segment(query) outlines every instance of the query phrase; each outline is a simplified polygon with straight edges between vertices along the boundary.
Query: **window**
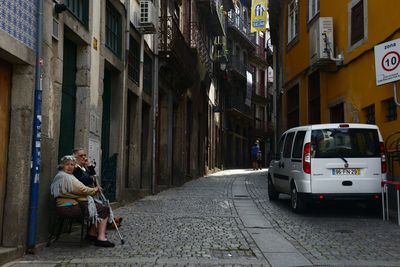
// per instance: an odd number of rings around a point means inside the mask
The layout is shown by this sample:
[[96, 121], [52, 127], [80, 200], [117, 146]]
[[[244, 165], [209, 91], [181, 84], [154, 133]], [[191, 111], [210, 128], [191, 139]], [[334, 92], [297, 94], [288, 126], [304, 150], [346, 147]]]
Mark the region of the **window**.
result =
[[311, 135], [312, 151], [312, 158], [336, 158], [340, 157], [351, 158], [359, 158], [366, 157], [364, 158], [380, 157], [379, 139], [377, 130], [373, 129], [358, 129], [344, 128], [340, 129], [334, 128], [336, 129], [331, 129], [313, 130]]
[[293, 147], [292, 158], [298, 158], [296, 159], [302, 158], [303, 152], [303, 146], [304, 138], [306, 134], [306, 131], [298, 131], [296, 135], [294, 145]]
[[344, 114], [344, 103], [340, 103], [336, 105], [335, 105], [330, 108], [330, 122], [333, 123], [340, 123], [345, 121]]
[[366, 39], [367, 35], [367, 27], [366, 22], [367, 22], [366, 18], [367, 14], [367, 0], [353, 0], [349, 5], [349, 33], [350, 47], [359, 46], [362, 42], [362, 41]]
[[319, 0], [309, 0], [308, 3], [309, 7], [308, 8], [308, 18], [310, 22], [319, 12], [320, 6]]
[[288, 5], [288, 25], [287, 29], [288, 33], [288, 43], [290, 43], [298, 34], [298, 26], [299, 28], [298, 21], [299, 11], [298, 4], [298, 0], [291, 0]]
[[264, 129], [264, 117], [265, 111], [264, 107], [255, 105], [255, 128], [258, 129]]
[[64, 3], [67, 7], [70, 12], [83, 24], [86, 26], [88, 25], [88, 4], [89, 4], [88, 0], [65, 0]]
[[369, 124], [375, 124], [375, 105], [373, 104], [363, 109], [363, 113], [364, 113], [366, 119], [366, 123]]
[[131, 36], [130, 40], [130, 44], [128, 58], [128, 76], [132, 81], [138, 85], [139, 85], [139, 81], [140, 61], [140, 46], [138, 42], [133, 38]]
[[122, 33], [121, 34], [122, 28], [122, 21], [121, 16], [118, 12], [112, 5], [112, 4], [107, 1], [106, 10], [106, 47], [108, 47], [116, 56], [121, 57], [121, 53]]
[[151, 96], [152, 92], [153, 73], [152, 72], [152, 61], [151, 57], [146, 54], [144, 56], [143, 75], [143, 90], [146, 94]]
[[279, 157], [280, 155], [283, 151], [283, 146], [285, 138], [285, 134], [284, 136], [283, 134], [279, 141], [278, 145], [278, 149]]
[[386, 116], [386, 121], [392, 121], [397, 120], [397, 106], [394, 100], [394, 98], [390, 98], [388, 99], [383, 101], [382, 106], [384, 110], [385, 118]]
[[285, 158], [290, 158], [292, 146], [295, 132], [291, 132], [287, 134], [287, 136], [284, 147], [283, 156]]

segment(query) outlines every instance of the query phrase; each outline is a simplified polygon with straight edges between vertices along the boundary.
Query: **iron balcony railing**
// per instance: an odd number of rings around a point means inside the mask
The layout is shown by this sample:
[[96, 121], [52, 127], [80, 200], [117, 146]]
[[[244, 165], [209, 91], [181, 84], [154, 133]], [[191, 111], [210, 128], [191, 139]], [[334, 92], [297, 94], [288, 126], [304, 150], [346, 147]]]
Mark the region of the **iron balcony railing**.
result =
[[228, 61], [228, 67], [229, 69], [234, 71], [241, 75], [242, 77], [246, 79], [247, 77], [247, 72], [250, 72], [253, 76], [253, 80], [254, 78], [254, 72], [252, 68], [246, 63], [240, 60], [241, 59], [230, 54]]
[[241, 113], [248, 117], [251, 117], [251, 108], [247, 105], [245, 103], [245, 99], [241, 97], [237, 96], [232, 96], [231, 94], [231, 96], [227, 98], [227, 108], [231, 110], [232, 111], [236, 111]]
[[189, 45], [186, 41], [181, 31], [175, 18], [171, 16], [164, 17], [160, 17], [160, 34], [159, 51], [160, 57], [171, 58], [177, 62], [181, 68], [186, 68], [183, 66], [193, 66], [193, 58], [190, 49]]
[[266, 131], [267, 127], [267, 123], [260, 118], [255, 118], [254, 121], [255, 119], [254, 123], [255, 121], [255, 126], [256, 130], [262, 131]]
[[256, 95], [261, 97], [266, 98], [265, 90], [265, 86], [264, 83], [258, 82], [254, 82], [253, 80], [253, 89], [254, 89], [253, 91]]
[[190, 44], [191, 48], [193, 48], [197, 50], [202, 64], [210, 75], [213, 71], [213, 64], [207, 44], [204, 39], [204, 38], [199, 29], [199, 26], [197, 22], [193, 22], [191, 23], [190, 40]]
[[225, 20], [223, 12], [223, 8], [222, 4], [220, 0], [197, 0], [198, 6], [205, 11], [206, 18], [210, 24], [210, 31], [216, 35], [217, 36], [221, 36], [225, 35]]
[[241, 18], [239, 14], [237, 14], [232, 10], [228, 12], [228, 26], [236, 29], [243, 34], [243, 36], [249, 40], [250, 41], [249, 35], [250, 33], [249, 24], [242, 18]]
[[264, 45], [265, 44], [257, 44], [256, 37], [257, 39], [256, 34], [258, 33], [249, 33], [250, 39], [255, 46], [255, 52], [256, 53], [252, 54], [265, 61], [268, 59], [266, 58], [267, 54]]

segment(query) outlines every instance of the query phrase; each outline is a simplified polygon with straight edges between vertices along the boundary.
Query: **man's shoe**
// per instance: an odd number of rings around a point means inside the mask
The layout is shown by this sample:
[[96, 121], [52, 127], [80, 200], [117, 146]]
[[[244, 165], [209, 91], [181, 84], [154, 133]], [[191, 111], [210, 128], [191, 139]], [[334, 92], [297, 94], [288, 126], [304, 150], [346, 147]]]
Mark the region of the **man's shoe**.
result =
[[95, 242], [95, 246], [104, 247], [114, 247], [115, 245], [115, 244], [107, 240], [104, 241], [100, 240], [96, 240]]
[[87, 234], [86, 233], [85, 240], [92, 242], [95, 242], [97, 240], [97, 236], [94, 236]]

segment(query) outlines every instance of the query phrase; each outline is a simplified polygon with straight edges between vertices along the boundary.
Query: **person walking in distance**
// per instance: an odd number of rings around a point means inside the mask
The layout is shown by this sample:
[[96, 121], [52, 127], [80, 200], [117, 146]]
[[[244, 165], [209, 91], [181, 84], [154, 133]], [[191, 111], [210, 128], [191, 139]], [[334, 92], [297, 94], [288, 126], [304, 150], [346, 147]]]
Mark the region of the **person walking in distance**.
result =
[[260, 171], [262, 168], [262, 152], [260, 148], [259, 147], [257, 154], [257, 166]]
[[258, 139], [253, 145], [251, 149], [251, 156], [252, 160], [253, 170], [257, 170], [258, 169], [257, 156], [260, 149], [259, 148]]

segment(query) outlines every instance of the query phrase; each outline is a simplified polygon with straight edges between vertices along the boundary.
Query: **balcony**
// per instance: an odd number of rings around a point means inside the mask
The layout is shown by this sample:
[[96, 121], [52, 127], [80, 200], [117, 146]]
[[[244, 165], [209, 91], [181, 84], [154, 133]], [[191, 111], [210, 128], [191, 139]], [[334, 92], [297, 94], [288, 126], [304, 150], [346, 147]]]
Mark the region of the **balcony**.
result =
[[250, 38], [250, 31], [249, 24], [242, 18], [232, 10], [228, 12], [228, 29], [232, 34], [234, 36], [239, 40], [241, 41], [243, 45], [247, 46], [248, 49], [255, 49], [255, 45], [253, 43]]
[[253, 82], [253, 92], [252, 97], [253, 101], [258, 103], [261, 104], [267, 104], [267, 100], [265, 92], [265, 86], [263, 83], [259, 82]]
[[250, 36], [250, 38], [252, 42], [255, 46], [255, 50], [254, 53], [250, 54], [252, 60], [256, 62], [265, 66], [265, 67], [268, 65], [267, 60], [267, 56], [266, 49], [264, 46], [264, 44], [259, 43], [258, 45], [256, 40], [257, 36], [256, 33], [251, 33]]
[[201, 63], [202, 63], [203, 67], [209, 74], [210, 76], [213, 72], [213, 64], [208, 47], [206, 41], [205, 42], [203, 36], [201, 33], [197, 22], [192, 22], [191, 25], [190, 47], [196, 50], [199, 55]]
[[186, 41], [181, 31], [175, 18], [170, 16], [160, 18], [159, 52], [159, 56], [162, 61], [167, 62], [160, 69], [160, 76], [163, 78], [175, 88], [179, 90], [183, 90], [188, 88], [193, 84], [194, 80], [196, 67], [194, 58], [189, 45]]
[[267, 128], [266, 126], [267, 126], [265, 121], [264, 121], [260, 118], [255, 118], [254, 120], [255, 124], [254, 127], [255, 125], [255, 130], [258, 132], [265, 132]]
[[227, 111], [231, 113], [233, 115], [238, 115], [250, 120], [252, 120], [252, 115], [251, 108], [245, 104], [245, 102], [244, 98], [238, 96], [234, 96], [230, 95], [226, 100], [226, 107]]
[[209, 24], [209, 28], [212, 33], [216, 36], [225, 36], [225, 19], [223, 14], [222, 3], [218, 0], [197, 0], [197, 5], [204, 15], [206, 20]]
[[231, 55], [229, 58], [228, 63], [228, 68], [232, 71], [236, 72], [237, 74], [241, 75], [242, 78], [246, 79], [246, 75], [247, 67], [240, 59], [236, 57]]

